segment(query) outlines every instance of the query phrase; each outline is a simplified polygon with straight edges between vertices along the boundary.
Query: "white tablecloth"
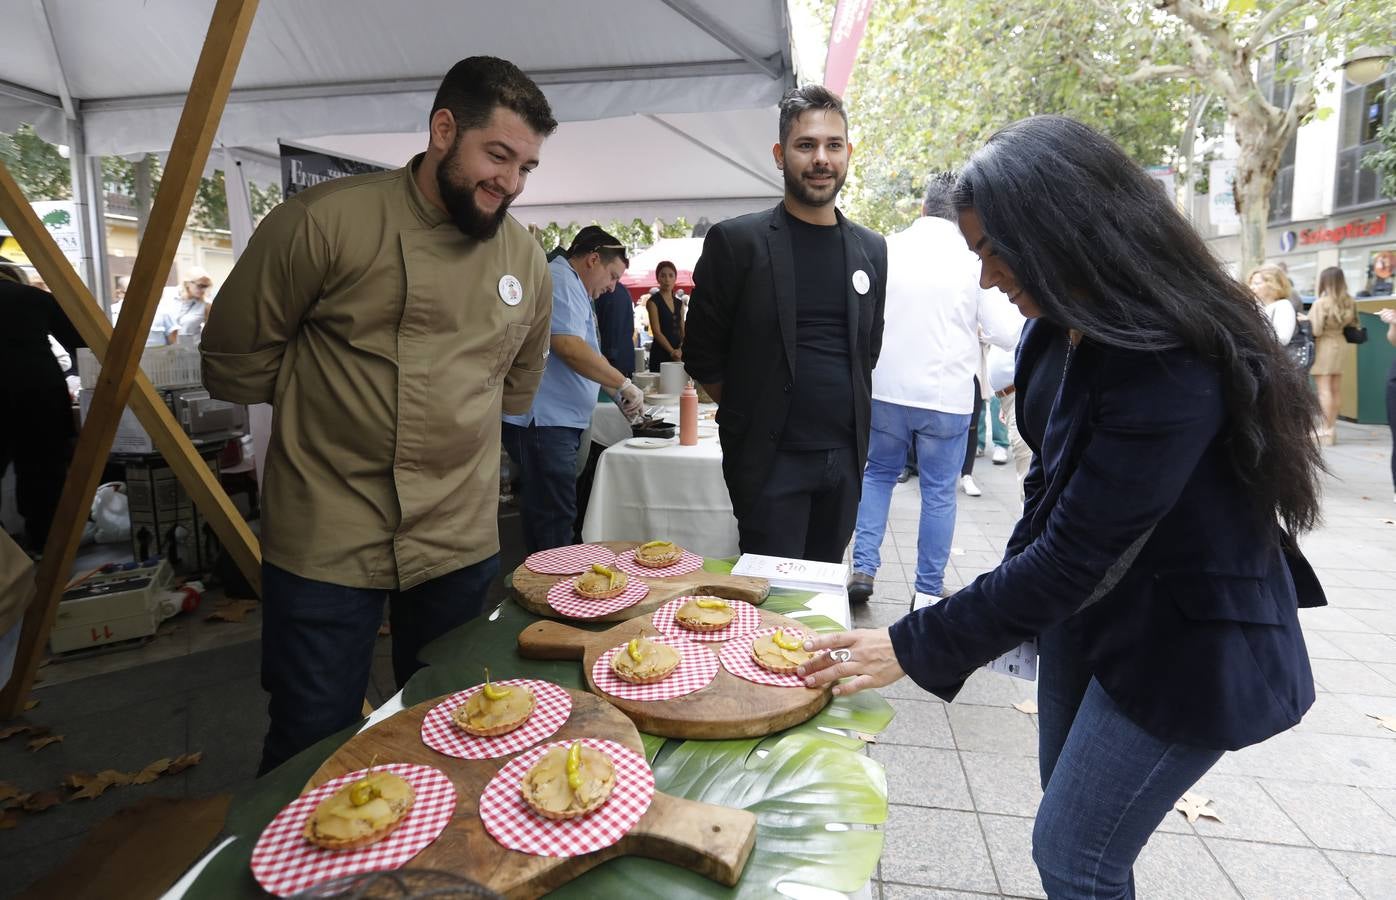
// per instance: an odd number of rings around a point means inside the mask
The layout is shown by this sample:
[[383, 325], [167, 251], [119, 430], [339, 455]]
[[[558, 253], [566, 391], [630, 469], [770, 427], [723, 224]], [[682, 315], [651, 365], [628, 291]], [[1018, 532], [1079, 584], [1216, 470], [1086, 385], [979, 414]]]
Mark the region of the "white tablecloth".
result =
[[[697, 446], [685, 447], [675, 444], [661, 449], [639, 449], [620, 442], [609, 447], [598, 460], [582, 534], [585, 541], [620, 540], [672, 540], [691, 551], [707, 557], [726, 557], [738, 554], [737, 525], [721, 470], [721, 452], [716, 435], [700, 438]], [[598, 420], [613, 415], [599, 406], [593, 421], [593, 430], [600, 430]], [[676, 410], [664, 410], [664, 418], [677, 423]], [[712, 427], [710, 419], [703, 422], [709, 431]]]

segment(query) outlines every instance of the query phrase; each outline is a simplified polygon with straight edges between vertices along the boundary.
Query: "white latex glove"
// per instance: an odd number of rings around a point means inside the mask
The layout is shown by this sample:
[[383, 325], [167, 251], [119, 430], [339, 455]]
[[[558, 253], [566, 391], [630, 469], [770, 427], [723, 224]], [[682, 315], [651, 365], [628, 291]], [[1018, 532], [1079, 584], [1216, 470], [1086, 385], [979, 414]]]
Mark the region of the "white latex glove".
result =
[[632, 421], [640, 417], [642, 413], [644, 396], [642, 391], [627, 378], [622, 383], [615, 395], [624, 415]]

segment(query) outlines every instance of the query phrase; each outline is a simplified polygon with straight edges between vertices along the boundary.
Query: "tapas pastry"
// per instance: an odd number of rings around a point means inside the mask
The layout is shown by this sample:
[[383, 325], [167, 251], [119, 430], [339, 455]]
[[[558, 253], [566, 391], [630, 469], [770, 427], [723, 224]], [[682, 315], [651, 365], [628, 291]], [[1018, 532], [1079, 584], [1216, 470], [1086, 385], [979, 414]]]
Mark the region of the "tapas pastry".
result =
[[593, 564], [588, 571], [577, 578], [574, 582], [574, 590], [584, 597], [591, 599], [606, 599], [614, 597], [624, 592], [628, 584], [628, 576], [624, 572], [599, 564]]
[[634, 684], [649, 684], [664, 680], [680, 663], [682, 658], [680, 652], [667, 644], [657, 643], [640, 635], [630, 640], [624, 649], [614, 655], [611, 662], [612, 671], [622, 680]]
[[814, 653], [803, 649], [803, 639], [786, 635], [782, 629], [778, 629], [772, 634], [760, 636], [753, 640], [752, 657], [760, 667], [777, 674], [791, 674], [801, 665], [814, 657]]
[[684, 550], [671, 541], [651, 541], [638, 546], [634, 552], [634, 558], [637, 563], [648, 568], [665, 568], [681, 560]]
[[569, 747], [558, 746], [547, 751], [524, 775], [521, 782], [522, 797], [531, 809], [540, 816], [554, 820], [572, 819], [589, 814], [599, 808], [608, 800], [615, 783], [615, 768], [609, 756], [603, 752], [574, 741]]
[[729, 602], [718, 597], [702, 596], [688, 599], [675, 613], [675, 622], [680, 627], [693, 632], [714, 632], [726, 627], [731, 623], [735, 616], [735, 612]]
[[343, 786], [317, 805], [306, 820], [303, 833], [306, 840], [318, 847], [329, 850], [346, 850], [365, 846], [380, 841], [404, 821], [416, 797], [411, 785], [399, 776], [387, 771], [372, 771], [361, 778]]
[[503, 734], [518, 728], [530, 717], [535, 705], [535, 697], [530, 689], [522, 685], [500, 686], [492, 684], [486, 669], [486, 680], [482, 689], [471, 696], [466, 703], [451, 710], [451, 719], [456, 726], [471, 735], [485, 737]]

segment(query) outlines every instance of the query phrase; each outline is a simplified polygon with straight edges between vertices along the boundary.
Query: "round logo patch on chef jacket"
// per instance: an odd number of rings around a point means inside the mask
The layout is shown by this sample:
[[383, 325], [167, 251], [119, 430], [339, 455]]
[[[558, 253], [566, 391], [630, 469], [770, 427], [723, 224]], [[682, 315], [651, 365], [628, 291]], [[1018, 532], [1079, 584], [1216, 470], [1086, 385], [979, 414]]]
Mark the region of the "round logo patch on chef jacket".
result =
[[523, 300], [523, 291], [521, 283], [516, 277], [510, 274], [506, 274], [498, 281], [498, 292], [502, 301], [510, 306], [516, 306]]
[[867, 273], [863, 270], [859, 269], [852, 274], [852, 283], [854, 288], [858, 294], [866, 294], [870, 287], [870, 279]]

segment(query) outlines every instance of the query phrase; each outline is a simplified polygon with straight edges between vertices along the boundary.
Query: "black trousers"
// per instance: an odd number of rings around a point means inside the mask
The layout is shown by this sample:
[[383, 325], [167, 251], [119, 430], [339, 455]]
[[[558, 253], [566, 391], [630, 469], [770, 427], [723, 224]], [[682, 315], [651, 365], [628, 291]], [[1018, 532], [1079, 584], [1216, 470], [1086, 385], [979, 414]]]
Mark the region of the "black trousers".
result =
[[42, 552], [61, 496], [74, 448], [72, 414], [66, 390], [61, 381], [54, 385], [42, 382], [36, 385], [25, 378], [0, 387], [0, 418], [5, 424], [0, 429], [0, 476], [12, 463], [15, 471], [17, 512], [25, 521], [25, 543], [32, 552]]
[[975, 375], [973, 383], [973, 404], [970, 424], [967, 436], [966, 453], [961, 475], [972, 475], [978, 442], [977, 438], [985, 402], [981, 397], [981, 387], [979, 379]]
[[854, 447], [830, 450], [802, 451], [779, 451], [759, 495], [738, 518], [740, 548], [742, 552], [829, 562], [840, 562], [854, 530], [861, 491], [862, 474], [858, 467]]

